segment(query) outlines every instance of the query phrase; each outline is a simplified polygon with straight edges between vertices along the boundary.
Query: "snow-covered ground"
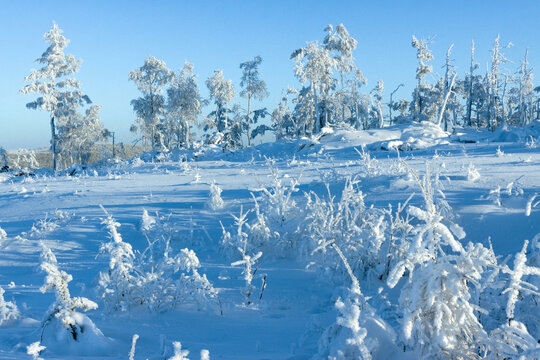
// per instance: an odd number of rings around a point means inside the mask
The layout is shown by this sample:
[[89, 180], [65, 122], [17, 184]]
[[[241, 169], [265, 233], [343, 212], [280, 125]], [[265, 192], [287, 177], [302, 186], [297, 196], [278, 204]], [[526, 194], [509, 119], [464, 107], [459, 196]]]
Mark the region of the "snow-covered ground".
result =
[[[245, 305], [242, 265], [230, 266], [243, 256], [235, 249], [224, 249], [221, 242], [224, 229], [235, 235], [234, 216], [254, 208], [252, 192], [259, 197], [261, 188], [272, 186], [271, 168], [278, 172], [284, 184], [297, 178], [299, 190], [291, 195], [301, 210], [310, 210], [305, 194], [312, 191], [322, 198], [329, 196], [326, 187], [339, 198], [348, 177], [356, 179], [366, 205], [381, 209], [404, 202], [415, 193], [409, 204], [421, 207], [423, 202], [419, 186], [400, 160], [398, 155], [421, 176], [425, 175], [427, 162], [440, 191], [453, 211], [452, 221], [464, 229], [466, 237], [462, 242], [491, 243], [496, 254], [504, 257], [520, 252], [525, 239], [532, 240], [540, 230], [540, 205], [527, 210], [530, 199], [540, 192], [540, 147], [534, 143], [534, 134], [494, 139], [513, 142], [493, 142], [487, 135], [461, 134], [449, 136], [437, 128], [417, 125], [389, 128], [364, 132], [328, 131], [317, 139], [273, 143], [231, 153], [212, 150], [197, 153], [149, 154], [127, 162], [113, 162], [85, 169], [77, 168], [72, 177], [67, 170], [56, 175], [43, 171], [27, 177], [0, 173], [0, 226], [8, 236], [1, 241], [0, 264], [0, 284], [5, 291], [4, 297], [18, 306], [21, 317], [0, 327], [0, 359], [28, 359], [27, 346], [40, 340], [41, 322], [54, 298], [53, 292], [40, 293], [45, 276], [39, 268], [42, 241], [57, 256], [59, 269], [74, 276], [69, 284], [72, 295], [85, 297], [96, 302], [100, 308], [86, 313], [106, 338], [102, 343], [92, 342], [78, 349], [41, 342], [47, 349], [39, 355], [45, 359], [72, 359], [83, 355], [95, 359], [128, 359], [133, 334], [139, 334], [134, 359], [158, 359], [172, 357], [172, 341], [180, 341], [192, 359], [198, 359], [201, 349], [209, 349], [211, 359], [308, 359], [318, 353], [318, 342], [325, 329], [336, 321], [335, 301], [351, 283], [346, 277], [326, 278], [309, 264], [309, 255], [282, 257], [265, 247], [253, 283], [256, 287], [251, 305]], [[200, 273], [205, 274], [219, 294], [219, 305], [200, 310], [180, 304], [174, 309], [152, 312], [143, 306], [126, 312], [106, 310], [98, 291], [98, 274], [108, 270], [109, 258], [99, 255], [101, 243], [109, 242], [108, 231], [102, 223], [106, 216], [100, 205], [121, 225], [118, 230], [124, 240], [137, 252], [143, 252], [149, 243], [140, 222], [145, 209], [152, 218], [164, 217], [168, 225], [172, 252], [185, 248], [193, 249], [201, 262]], [[384, 298], [396, 305], [399, 292], [368, 276], [359, 282], [372, 307], [399, 333], [399, 321], [387, 314]], [[223, 207], [214, 209], [210, 205], [210, 184], [214, 181], [222, 190]], [[373, 358], [417, 358], [392, 345]], [[259, 300], [262, 274], [266, 275], [266, 287]], [[254, 211], [247, 215], [250, 222], [256, 215]]]

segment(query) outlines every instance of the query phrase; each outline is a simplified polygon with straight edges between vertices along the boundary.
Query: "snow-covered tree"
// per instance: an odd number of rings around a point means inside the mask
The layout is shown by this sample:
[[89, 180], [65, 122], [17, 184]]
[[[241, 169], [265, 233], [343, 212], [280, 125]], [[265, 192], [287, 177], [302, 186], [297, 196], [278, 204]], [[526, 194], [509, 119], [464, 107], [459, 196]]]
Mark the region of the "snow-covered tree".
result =
[[371, 91], [371, 93], [374, 99], [374, 105], [372, 111], [375, 115], [376, 114], [375, 118], [377, 119], [377, 127], [381, 129], [384, 125], [384, 119], [382, 105], [382, 92], [384, 89], [384, 84], [382, 80], [378, 80], [376, 87]]
[[58, 127], [59, 138], [58, 147], [62, 155], [70, 158], [72, 163], [75, 160], [82, 164], [86, 164], [90, 158], [93, 147], [98, 142], [104, 140], [106, 132], [100, 120], [99, 113], [101, 105], [92, 105], [86, 110], [86, 114], [83, 116], [77, 113], [61, 126]]
[[[328, 121], [328, 100], [331, 88], [334, 86], [335, 81], [332, 75], [336, 60], [331, 56], [330, 52], [327, 48], [319, 46], [317, 41], [308, 42], [305, 47], [297, 49], [291, 55], [291, 59], [296, 60], [295, 71], [295, 75], [302, 84], [307, 84], [312, 101], [312, 116], [309, 121], [309, 133], [312, 135], [324, 127]], [[324, 109], [324, 114], [320, 114], [321, 101], [323, 101]]]
[[289, 95], [295, 92], [293, 89], [288, 89], [282, 96], [278, 105], [271, 114], [272, 128], [274, 131], [276, 139], [281, 139], [295, 136], [299, 135], [299, 130], [298, 125], [289, 107]]
[[341, 77], [339, 79], [340, 89], [335, 92], [334, 96], [340, 100], [337, 106], [339, 110], [340, 121], [345, 123], [346, 117], [346, 110], [350, 97], [349, 95], [350, 91], [348, 87], [353, 84], [348, 79], [352, 72], [354, 78], [354, 72], [358, 70], [355, 65], [352, 53], [356, 49], [358, 42], [349, 33], [343, 24], [340, 24], [334, 28], [332, 25], [328, 25], [325, 29], [327, 34], [323, 41], [324, 46], [333, 53], [333, 57], [335, 60], [335, 67]]
[[488, 85], [488, 106], [487, 110], [488, 114], [487, 119], [488, 123], [487, 124], [489, 130], [494, 131], [495, 129], [501, 121], [506, 121], [503, 115], [504, 99], [504, 95], [501, 95], [501, 87], [504, 76], [504, 71], [500, 67], [509, 61], [502, 52], [503, 49], [511, 47], [512, 43], [502, 46], [500, 44], [500, 37], [498, 34], [491, 51], [491, 65], [490, 72], [486, 78]]
[[133, 81], [143, 96], [131, 101], [131, 104], [137, 116], [137, 124], [136, 129], [142, 134], [143, 138], [150, 139], [153, 151], [158, 146], [163, 146], [163, 138], [164, 136], [162, 128], [163, 117], [166, 109], [164, 96], [162, 95], [165, 86], [171, 82], [174, 77], [174, 73], [169, 69], [164, 62], [153, 57], [146, 57], [144, 65], [130, 72], [129, 79]]
[[79, 90], [81, 83], [72, 76], [78, 72], [81, 62], [72, 55], [63, 53], [69, 42], [62, 34], [62, 30], [54, 22], [50, 31], [44, 34], [45, 41], [50, 44], [43, 54], [35, 61], [43, 66], [38, 70], [33, 70], [24, 80], [29, 83], [19, 91], [24, 94], [36, 93], [41, 95], [36, 100], [27, 104], [27, 108], [47, 111], [50, 116], [51, 138], [52, 166], [55, 171], [57, 167], [57, 145], [58, 137], [56, 130], [58, 125], [74, 116], [79, 106], [90, 103], [90, 99]]
[[167, 91], [168, 100], [167, 105], [167, 110], [168, 126], [171, 132], [168, 136], [168, 138], [176, 137], [177, 148], [182, 144], [187, 148], [191, 148], [190, 126], [196, 122], [198, 116], [202, 110], [202, 103], [197, 82], [197, 77], [193, 72], [194, 65], [186, 61], [180, 72], [172, 82], [171, 86]]
[[476, 79], [474, 73], [475, 70], [478, 69], [479, 65], [475, 60], [475, 43], [473, 39], [471, 47], [471, 56], [470, 63], [469, 72], [466, 77], [465, 82], [465, 86], [466, 100], [467, 103], [466, 108], [466, 113], [465, 124], [470, 127], [472, 124], [472, 108], [475, 96], [474, 83]]
[[516, 102], [519, 110], [519, 125], [524, 126], [533, 121], [533, 103], [534, 97], [533, 72], [529, 66], [528, 57], [528, 48], [522, 61], [517, 74], [518, 76], [518, 98]]
[[204, 130], [215, 128], [217, 132], [214, 136], [214, 143], [221, 143], [229, 141], [230, 133], [232, 127], [229, 121], [228, 115], [230, 102], [234, 99], [236, 95], [232, 81], [224, 79], [222, 70], [216, 70], [213, 76], [206, 80], [206, 84], [208, 88], [210, 100], [213, 100], [216, 106], [216, 110], [209, 114]]
[[240, 96], [246, 99], [248, 103], [247, 105], [246, 120], [247, 128], [246, 132], [247, 134], [248, 146], [251, 146], [251, 140], [252, 136], [250, 131], [251, 117], [251, 99], [262, 100], [268, 96], [266, 84], [260, 77], [259, 69], [262, 59], [259, 55], [252, 60], [247, 61], [240, 64], [240, 68], [242, 71], [242, 76], [240, 84], [241, 88]]
[[425, 106], [425, 93], [429, 91], [430, 87], [427, 83], [426, 85], [423, 80], [425, 76], [432, 72], [432, 66], [426, 64], [426, 62], [430, 61], [434, 58], [428, 46], [431, 42], [431, 38], [425, 39], [417, 39], [413, 34], [412, 39], [412, 47], [416, 49], [417, 53], [418, 65], [416, 72], [417, 85], [413, 94], [413, 101], [411, 104], [412, 109], [411, 112], [415, 121], [420, 121], [425, 120], [424, 112]]

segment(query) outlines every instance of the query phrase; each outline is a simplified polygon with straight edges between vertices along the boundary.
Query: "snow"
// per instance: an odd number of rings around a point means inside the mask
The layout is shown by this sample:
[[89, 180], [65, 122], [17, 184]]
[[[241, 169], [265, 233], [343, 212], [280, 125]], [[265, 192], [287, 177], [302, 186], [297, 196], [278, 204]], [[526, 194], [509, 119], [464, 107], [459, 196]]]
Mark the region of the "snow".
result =
[[[329, 247], [326, 267], [306, 266], [324, 255], [306, 253], [301, 256], [278, 256], [296, 232], [295, 219], [308, 204], [315, 210], [315, 197], [308, 203], [305, 193], [317, 194], [321, 210], [329, 192], [339, 200], [348, 176], [353, 177], [367, 209], [382, 210], [405, 203], [411, 194], [409, 213], [426, 222], [437, 220], [427, 212], [417, 182], [398, 159], [402, 158], [423, 179], [429, 161], [434, 186], [446, 195], [432, 194], [444, 215], [445, 227], [437, 227], [439, 236], [459, 252], [472, 250], [466, 246], [468, 242], [481, 243], [502, 258], [523, 254], [524, 240], [533, 240], [540, 231], [540, 207], [537, 203], [540, 190], [540, 149], [530, 142], [539, 138], [539, 123], [530, 124], [525, 130], [508, 127], [494, 133], [447, 133], [429, 124], [402, 124], [374, 130], [324, 129], [318, 138], [270, 143], [247, 149], [225, 152], [210, 147], [167, 154], [149, 153], [129, 161], [113, 161], [78, 168], [74, 174], [37, 170], [34, 177], [0, 174], [1, 230], [0, 281], [5, 301], [17, 306], [19, 317], [0, 327], [0, 359], [28, 359], [30, 354], [46, 359], [69, 359], [81, 355], [94, 359], [128, 359], [134, 334], [139, 336], [134, 349], [134, 359], [199, 358], [199, 354], [219, 359], [310, 359], [319, 353], [319, 338], [347, 309], [350, 282], [339, 263], [332, 264], [335, 255]], [[156, 229], [162, 218], [167, 220], [172, 257], [182, 251], [218, 292], [221, 310], [198, 308], [186, 304], [161, 312], [133, 306], [130, 311], [109, 311], [96, 291], [100, 272], [108, 272], [110, 258], [98, 255], [103, 245], [119, 237], [107, 234], [114, 228], [138, 257], [146, 248]], [[88, 298], [100, 305], [98, 309], [75, 315], [74, 321], [92, 330], [85, 344], [66, 343], [64, 338], [40, 338], [40, 324], [55, 296], [39, 291], [45, 276], [37, 271], [42, 241], [58, 258], [58, 268], [73, 276], [68, 288], [73, 296]], [[391, 290], [368, 271], [359, 283], [373, 313], [366, 308], [355, 314], [361, 321], [356, 333], [368, 330], [364, 340], [374, 359], [420, 358], [416, 350], [396, 351], [401, 326], [396, 314], [401, 283], [407, 283], [408, 274]], [[222, 243], [223, 229], [242, 240], [234, 223], [240, 212], [248, 211], [249, 227], [260, 213], [269, 219], [269, 232], [258, 222], [261, 248], [224, 251]], [[504, 305], [509, 295], [505, 294], [488, 333], [501, 338], [511, 332], [532, 344], [537, 333], [526, 334], [523, 318], [507, 323]], [[122, 226], [103, 227], [107, 217], [100, 205]], [[279, 202], [283, 211], [269, 214], [266, 203]], [[331, 346], [343, 345], [350, 334], [343, 331]], [[511, 291], [512, 303], [519, 288], [517, 276]], [[261, 275], [265, 275], [266, 287], [260, 299]], [[449, 265], [436, 263], [433, 268], [457, 270]], [[454, 338], [441, 336], [437, 343], [448, 344]], [[279, 235], [271, 233], [281, 223], [285, 228]], [[251, 192], [255, 194], [261, 209], [256, 211]], [[279, 246], [272, 247], [269, 239], [278, 239]], [[220, 206], [210, 206], [212, 195]], [[515, 306], [516, 317], [521, 309], [519, 301]], [[55, 334], [53, 323], [47, 336]], [[245, 302], [248, 289], [252, 302]], [[273, 187], [277, 178], [283, 187]], [[256, 269], [256, 277], [245, 273]], [[329, 227], [325, 235], [334, 236]], [[338, 348], [326, 349], [337, 354]], [[271, 168], [266, 158], [273, 158]], [[496, 156], [499, 148], [505, 155]]]

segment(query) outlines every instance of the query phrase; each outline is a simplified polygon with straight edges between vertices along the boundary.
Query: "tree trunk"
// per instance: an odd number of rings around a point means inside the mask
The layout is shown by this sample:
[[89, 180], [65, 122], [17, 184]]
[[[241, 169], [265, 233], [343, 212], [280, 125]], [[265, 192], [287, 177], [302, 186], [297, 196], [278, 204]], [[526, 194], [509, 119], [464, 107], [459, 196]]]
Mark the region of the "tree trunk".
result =
[[251, 96], [248, 96], [248, 100], [247, 115], [247, 133], [248, 147], [252, 146], [251, 145], [250, 134], [250, 102]]
[[54, 115], [51, 119], [50, 123], [51, 129], [51, 140], [52, 160], [52, 167], [55, 172], [57, 168], [56, 165], [56, 133], [55, 128]]

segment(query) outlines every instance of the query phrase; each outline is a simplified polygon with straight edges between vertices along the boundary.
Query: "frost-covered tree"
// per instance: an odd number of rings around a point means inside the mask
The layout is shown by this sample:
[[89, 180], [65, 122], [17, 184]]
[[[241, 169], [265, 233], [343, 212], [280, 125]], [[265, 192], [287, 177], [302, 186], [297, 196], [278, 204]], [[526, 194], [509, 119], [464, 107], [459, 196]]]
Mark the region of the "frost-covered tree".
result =
[[382, 80], [378, 80], [376, 87], [371, 91], [371, 93], [374, 99], [374, 105], [372, 111], [375, 115], [376, 114], [375, 118], [377, 119], [377, 127], [381, 129], [384, 125], [384, 119], [382, 105], [382, 92], [384, 89], [384, 84]]
[[[290, 58], [296, 61], [295, 70], [295, 75], [302, 84], [307, 84], [307, 89], [312, 100], [311, 104], [312, 108], [312, 115], [310, 118], [308, 127], [310, 135], [320, 131], [324, 127], [328, 121], [328, 102], [330, 91], [334, 85], [335, 81], [332, 75], [336, 60], [331, 56], [330, 52], [327, 48], [319, 46], [317, 41], [308, 42], [305, 47], [294, 50]], [[320, 114], [321, 100], [324, 110], [324, 114]]]
[[252, 136], [250, 131], [251, 117], [251, 99], [262, 100], [268, 96], [266, 84], [260, 77], [259, 69], [262, 59], [259, 55], [252, 60], [247, 61], [240, 64], [240, 68], [242, 71], [242, 76], [240, 84], [241, 88], [240, 96], [247, 99], [248, 105], [247, 103], [246, 122], [247, 128], [246, 132], [247, 134], [248, 146], [251, 146], [251, 140]]
[[182, 144], [187, 148], [191, 148], [191, 142], [190, 129], [191, 125], [195, 123], [202, 110], [202, 103], [197, 82], [197, 77], [193, 72], [194, 66], [190, 63], [186, 61], [180, 72], [172, 82], [171, 86], [167, 91], [168, 100], [167, 105], [168, 128], [170, 128], [170, 132], [167, 137], [169, 138], [176, 137], [177, 148]]
[[445, 66], [445, 74], [443, 82], [443, 90], [441, 93], [441, 101], [437, 123], [439, 127], [444, 121], [444, 130], [447, 131], [449, 126], [448, 127], [449, 119], [449, 107], [447, 106], [449, 102], [455, 103], [455, 88], [454, 88], [456, 76], [452, 62], [451, 57], [451, 52], [454, 44], [452, 44], [447, 51]]
[[500, 67], [509, 61], [502, 52], [506, 48], [512, 47], [512, 43], [502, 46], [500, 44], [500, 37], [498, 34], [491, 51], [491, 65], [489, 74], [486, 78], [488, 85], [488, 90], [487, 125], [489, 130], [494, 131], [495, 129], [501, 121], [506, 121], [503, 115], [504, 97], [501, 93], [502, 78], [504, 78], [504, 71]]
[[134, 70], [129, 73], [129, 80], [133, 81], [143, 96], [131, 101], [133, 109], [137, 116], [136, 120], [137, 124], [136, 128], [142, 135], [146, 139], [150, 138], [153, 151], [158, 146], [163, 146], [163, 118], [166, 108], [165, 99], [162, 94], [165, 86], [171, 82], [174, 77], [174, 73], [167, 67], [164, 61], [159, 60], [154, 57], [146, 57], [144, 65]]
[[528, 56], [528, 48], [522, 61], [517, 74], [518, 78], [518, 98], [516, 102], [519, 110], [519, 125], [524, 126], [533, 121], [533, 105], [534, 97], [533, 74], [532, 68], [529, 67]]
[[416, 72], [417, 85], [413, 94], [413, 101], [411, 104], [412, 109], [411, 112], [415, 121], [420, 121], [424, 120], [425, 98], [425, 93], [429, 91], [430, 87], [429, 85], [423, 82], [424, 77], [433, 71], [432, 66], [426, 64], [426, 62], [431, 61], [433, 58], [431, 51], [428, 47], [431, 42], [431, 38], [425, 39], [417, 39], [413, 34], [412, 39], [412, 47], [416, 49], [417, 53], [418, 65]]
[[337, 106], [339, 109], [340, 121], [343, 122], [346, 120], [346, 108], [350, 98], [349, 94], [350, 90], [346, 88], [350, 87], [351, 83], [348, 79], [352, 73], [353, 77], [355, 76], [354, 72], [358, 70], [355, 65], [352, 53], [356, 49], [358, 42], [349, 33], [343, 24], [340, 24], [334, 28], [332, 25], [328, 25], [325, 29], [327, 34], [323, 42], [324, 46], [333, 53], [333, 57], [335, 60], [335, 67], [340, 76], [339, 81], [340, 89], [336, 91], [334, 95], [341, 100]]
[[472, 108], [474, 100], [476, 93], [474, 90], [474, 83], [476, 79], [474, 73], [475, 70], [478, 69], [479, 65], [475, 60], [475, 43], [473, 39], [471, 47], [471, 54], [469, 72], [466, 77], [465, 82], [465, 86], [466, 100], [467, 103], [466, 108], [466, 113], [465, 124], [470, 127], [472, 124]]
[[217, 132], [215, 135], [214, 143], [220, 143], [227, 142], [232, 127], [228, 120], [229, 105], [235, 97], [236, 95], [232, 81], [224, 78], [222, 70], [216, 70], [213, 76], [206, 80], [206, 84], [208, 88], [210, 100], [213, 100], [216, 106], [216, 110], [209, 114], [207, 119], [207, 123], [204, 128], [206, 130], [215, 128]]
[[299, 135], [300, 130], [298, 126], [297, 122], [294, 116], [289, 107], [289, 95], [295, 93], [295, 89], [288, 89], [282, 96], [278, 105], [274, 110], [271, 115], [272, 129], [277, 139], [282, 139]]
[[58, 136], [56, 130], [58, 125], [74, 116], [79, 106], [90, 103], [90, 99], [79, 90], [81, 83], [72, 76], [78, 72], [81, 62], [72, 55], [63, 53], [70, 41], [62, 35], [62, 31], [54, 22], [50, 31], [44, 34], [45, 41], [50, 44], [43, 54], [35, 61], [43, 66], [38, 70], [33, 70], [29, 76], [25, 77], [25, 81], [29, 83], [19, 91], [24, 94], [36, 93], [41, 95], [36, 100], [27, 104], [27, 108], [47, 111], [50, 116], [51, 138], [52, 166], [55, 171], [57, 167], [57, 146]]
[[59, 138], [58, 147], [65, 158], [69, 157], [72, 163], [75, 160], [82, 164], [86, 164], [90, 158], [93, 147], [96, 143], [105, 139], [106, 132], [100, 120], [99, 113], [101, 105], [92, 105], [86, 111], [84, 116], [77, 113], [64, 124], [58, 128]]

